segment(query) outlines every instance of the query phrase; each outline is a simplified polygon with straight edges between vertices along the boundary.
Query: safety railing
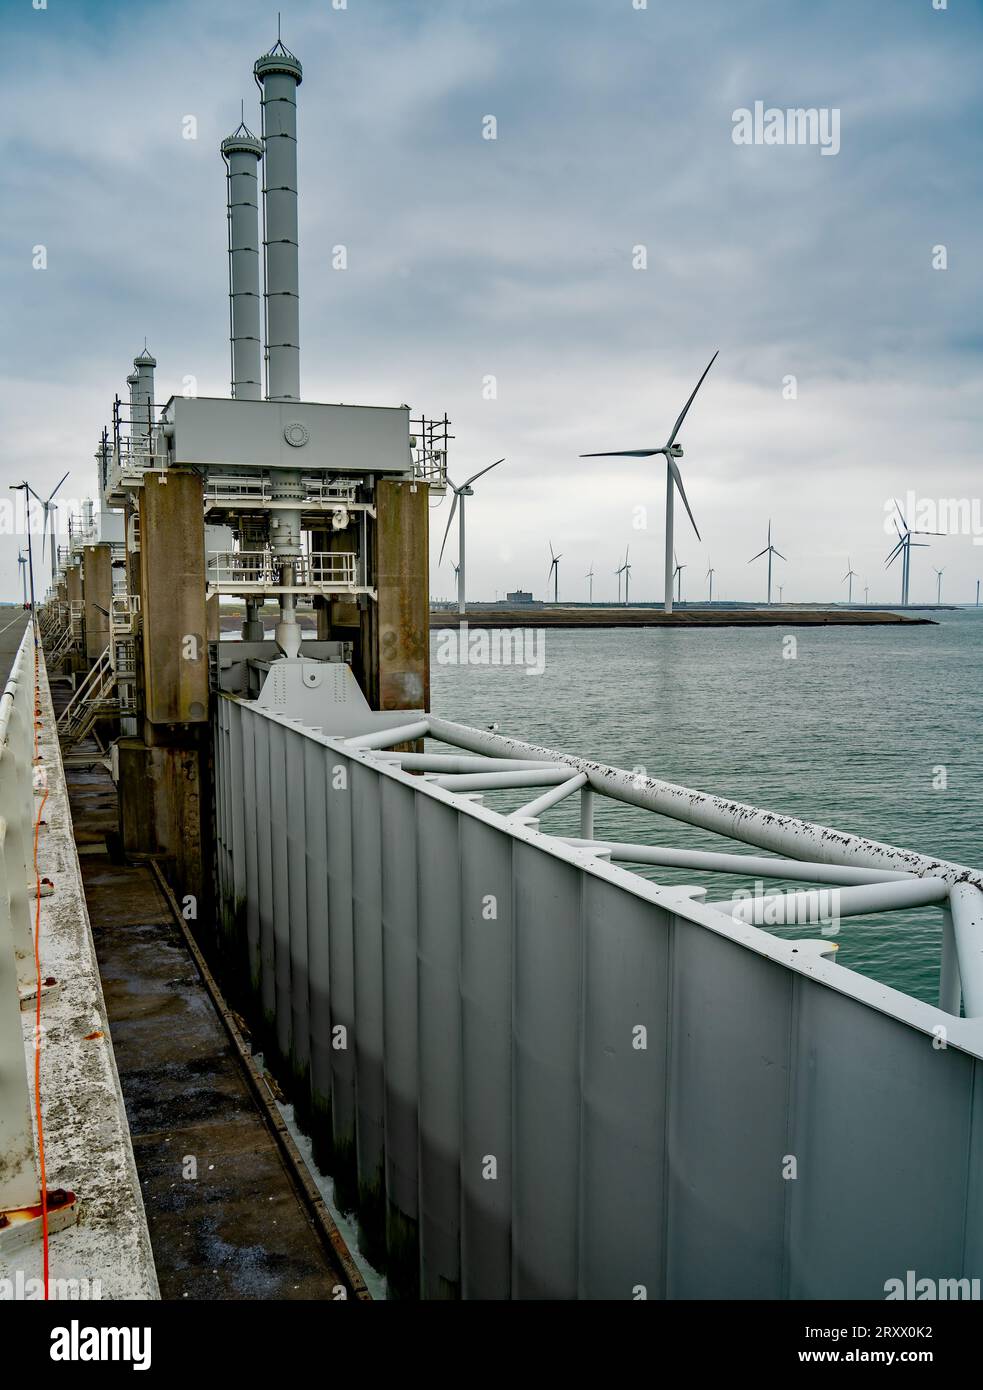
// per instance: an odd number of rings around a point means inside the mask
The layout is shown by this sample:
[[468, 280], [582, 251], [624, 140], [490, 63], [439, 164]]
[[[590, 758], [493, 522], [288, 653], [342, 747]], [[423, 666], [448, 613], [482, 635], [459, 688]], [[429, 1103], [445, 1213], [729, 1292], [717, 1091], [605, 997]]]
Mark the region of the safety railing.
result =
[[292, 576], [288, 584], [281, 581], [281, 567], [286, 562], [269, 550], [256, 551], [210, 552], [207, 558], [207, 582], [211, 591], [224, 593], [247, 592], [357, 592], [357, 556], [350, 552], [317, 552], [293, 558], [289, 563], [292, 567]]
[[17, 1235], [16, 1227], [40, 1198], [31, 1103], [21, 1011], [36, 990], [29, 896], [34, 890], [32, 839], [36, 803], [33, 791], [34, 631], [29, 625], [17, 654], [0, 701], [0, 1250]]
[[417, 480], [425, 482], [437, 492], [446, 488], [448, 446], [453, 437], [450, 433], [450, 422], [446, 414], [441, 419], [422, 417], [411, 421], [410, 451], [414, 476]]
[[110, 630], [114, 637], [132, 636], [138, 631], [140, 616], [140, 596], [136, 594], [117, 594], [111, 598]]
[[[239, 508], [246, 509], [271, 509], [277, 506], [272, 480], [266, 475], [226, 476], [207, 479], [204, 494], [206, 511], [213, 509]], [[355, 503], [357, 485], [352, 479], [336, 478], [303, 477], [302, 484], [304, 490], [302, 498], [285, 500], [282, 504], [327, 510]]]

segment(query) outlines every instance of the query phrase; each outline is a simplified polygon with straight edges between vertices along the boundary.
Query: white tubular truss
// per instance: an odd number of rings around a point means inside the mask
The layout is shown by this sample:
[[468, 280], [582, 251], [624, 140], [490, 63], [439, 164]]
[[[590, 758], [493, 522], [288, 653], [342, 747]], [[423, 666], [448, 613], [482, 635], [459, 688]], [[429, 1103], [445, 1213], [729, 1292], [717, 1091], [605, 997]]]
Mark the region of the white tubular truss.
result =
[[[831, 909], [835, 919], [939, 904], [944, 914], [940, 1006], [957, 1015], [963, 1006], [967, 1018], [983, 1018], [983, 875], [969, 868], [759, 808], [428, 715], [414, 724], [347, 741], [355, 749], [374, 752], [454, 794], [538, 787], [543, 793], [509, 814], [509, 819], [538, 827], [538, 816], [577, 791], [581, 801], [581, 837], [558, 837], [562, 843], [617, 863], [829, 884], [833, 889], [767, 893], [755, 898], [723, 899], [710, 905], [738, 921], [761, 927], [822, 922]], [[682, 849], [602, 840], [591, 835], [596, 798], [603, 795], [770, 852], [768, 856]], [[394, 745], [429, 737], [473, 755], [468, 759], [444, 752], [390, 753]]]

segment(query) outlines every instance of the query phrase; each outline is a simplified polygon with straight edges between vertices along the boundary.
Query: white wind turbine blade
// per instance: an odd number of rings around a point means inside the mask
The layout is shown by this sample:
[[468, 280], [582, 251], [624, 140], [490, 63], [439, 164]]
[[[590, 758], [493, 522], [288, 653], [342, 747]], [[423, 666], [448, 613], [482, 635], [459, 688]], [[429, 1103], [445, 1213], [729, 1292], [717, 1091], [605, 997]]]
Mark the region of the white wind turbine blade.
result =
[[665, 447], [667, 449], [671, 447], [676, 438], [695, 397], [719, 353], [717, 349], [701, 376], [678, 418]]
[[667, 461], [672, 479], [678, 490], [687, 512], [697, 538], [701, 540], [700, 534], [687, 499], [679, 471], [672, 456], [667, 454]]
[[459, 492], [455, 488], [447, 525], [442, 542], [438, 564], [442, 562], [444, 551], [451, 526], [459, 500]]
[[623, 450], [581, 454], [579, 457], [583, 458], [602, 457], [651, 457], [663, 452], [662, 448], [655, 448], [653, 449]]
[[479, 478], [492, 469], [506, 460], [501, 458], [481, 470], [467, 479], [461, 488], [466, 488]]
[[773, 553], [780, 558], [787, 562], [787, 558], [779, 551], [776, 548], [772, 547]]
[[760, 558], [768, 553], [769, 546], [765, 548], [749, 560], [747, 563], [753, 563], [756, 559]]

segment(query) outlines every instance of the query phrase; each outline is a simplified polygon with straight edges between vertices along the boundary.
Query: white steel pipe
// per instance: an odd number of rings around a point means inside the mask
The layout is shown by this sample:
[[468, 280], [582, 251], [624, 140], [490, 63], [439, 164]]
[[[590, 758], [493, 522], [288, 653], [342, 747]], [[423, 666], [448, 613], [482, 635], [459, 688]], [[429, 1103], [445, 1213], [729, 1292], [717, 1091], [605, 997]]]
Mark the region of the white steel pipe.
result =
[[619, 769], [598, 762], [430, 716], [431, 736], [454, 746], [489, 755], [550, 760], [587, 773], [592, 789], [621, 801], [721, 835], [798, 859], [942, 878], [949, 884], [965, 881], [983, 889], [983, 874], [968, 867], [920, 854], [782, 814]]
[[409, 742], [426, 736], [429, 730], [429, 720], [425, 719], [416, 722], [354, 737], [344, 740], [346, 746], [357, 749], [367, 750], [384, 749], [401, 742]]
[[531, 802], [511, 814], [516, 817], [535, 818], [585, 785], [587, 781], [586, 773], [578, 773], [574, 778], [569, 778]]
[[477, 755], [426, 753], [394, 753], [385, 760], [399, 763], [406, 771], [425, 771], [443, 773], [462, 773], [509, 770], [530, 770], [556, 766], [549, 762], [530, 760], [515, 760], [504, 758], [488, 758]]
[[977, 1018], [983, 1015], [983, 893], [973, 885], [964, 882], [953, 886], [949, 894], [949, 903], [966, 1017]]
[[508, 771], [438, 776], [430, 779], [433, 784], [450, 791], [503, 790], [539, 786], [557, 785], [569, 780], [569, 769], [562, 767], [544, 767], [538, 769], [512, 772]]
[[894, 872], [750, 855], [722, 853], [715, 851], [685, 850], [639, 844], [596, 840], [592, 837], [578, 839], [565, 837], [565, 842], [581, 847], [599, 848], [608, 851], [611, 862], [626, 862], [781, 879], [821, 882], [842, 885], [858, 885], [881, 882], [911, 881], [916, 876], [900, 871]]
[[891, 910], [901, 910], [946, 901], [949, 886], [941, 879], [923, 878], [842, 888], [800, 891], [784, 894], [770, 894], [711, 904], [735, 919], [756, 926], [815, 922], [832, 916], [838, 919]]

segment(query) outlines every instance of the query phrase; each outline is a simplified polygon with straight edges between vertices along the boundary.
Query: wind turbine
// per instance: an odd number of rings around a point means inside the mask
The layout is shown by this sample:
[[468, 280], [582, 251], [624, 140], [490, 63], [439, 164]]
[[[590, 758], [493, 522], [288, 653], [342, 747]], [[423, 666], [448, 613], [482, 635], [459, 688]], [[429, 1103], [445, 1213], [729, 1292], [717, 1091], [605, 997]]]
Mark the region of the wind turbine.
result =
[[864, 589], [865, 597], [865, 605], [869, 604], [869, 586], [865, 585]]
[[552, 578], [554, 585], [554, 603], [558, 602], [558, 575], [559, 561], [562, 557], [562, 553], [558, 555], [553, 553], [551, 542], [549, 544], [551, 559], [551, 563], [547, 579], [547, 595], [550, 581]]
[[592, 563], [590, 568], [584, 577], [588, 582], [588, 603], [592, 605], [592, 590], [594, 574]]
[[945, 534], [909, 528], [899, 502], [895, 498], [895, 505], [901, 520], [901, 526], [894, 520], [895, 528], [899, 538], [898, 542], [889, 554], [885, 563], [885, 568], [889, 567], [898, 555], [902, 555], [902, 605], [907, 606], [909, 602], [910, 564], [910, 550], [913, 546], [923, 548], [928, 543], [913, 542], [912, 537], [916, 535], [940, 535]]
[[666, 517], [664, 611], [672, 613], [673, 563], [673, 510], [674, 492], [677, 487], [698, 539], [700, 535], [687, 499], [676, 461], [683, 456], [683, 449], [675, 441], [695, 397], [719, 352], [715, 352], [682, 410], [666, 443], [660, 447], [648, 449], [609, 451], [581, 455], [581, 457], [630, 457], [645, 458], [663, 455], [667, 464], [666, 487]]
[[848, 581], [848, 604], [852, 604], [852, 579], [859, 576], [852, 570], [850, 558], [848, 555], [848, 570], [841, 582]]
[[28, 558], [25, 552], [18, 550], [18, 563], [20, 570], [20, 575], [22, 582], [23, 607], [27, 608], [27, 576]]
[[676, 601], [681, 603], [681, 578], [682, 570], [688, 566], [679, 563], [674, 550], [673, 554], [675, 565], [673, 576], [676, 581], [677, 586]]
[[623, 569], [625, 576], [625, 606], [628, 606], [629, 584], [631, 566], [628, 557], [628, 549], [626, 546], [626, 555]]
[[709, 579], [709, 602], [712, 603], [713, 585], [713, 576], [715, 572], [714, 568], [710, 565], [708, 559], [708, 569], [706, 577]]
[[[36, 499], [41, 501], [43, 512], [42, 562], [44, 558], [50, 512], [58, 510], [53, 505], [53, 500], [69, 475], [69, 469], [54, 487], [46, 500]], [[54, 528], [52, 528], [53, 544], [53, 564], [52, 575], [54, 579], [56, 573], [57, 555], [57, 545], [55, 537]]]
[[767, 603], [771, 605], [772, 579], [772, 557], [777, 556], [787, 562], [787, 558], [773, 546], [771, 539], [771, 520], [768, 524], [768, 542], [766, 547], [748, 561], [749, 565], [766, 554], [768, 558]]
[[504, 462], [503, 458], [484, 468], [469, 478], [460, 486], [455, 486], [448, 475], [447, 481], [453, 492], [454, 496], [441, 548], [438, 564], [441, 562], [455, 512], [460, 501], [459, 536], [459, 560], [457, 569], [458, 587], [458, 609], [462, 616], [466, 610], [465, 596], [466, 586], [465, 555], [465, 499], [474, 494], [471, 484], [493, 468]]
[[460, 564], [453, 564], [453, 570], [455, 578], [455, 588], [458, 583], [458, 579], [460, 571]]
[[944, 567], [942, 568], [935, 568], [935, 572], [937, 576], [937, 603], [941, 605], [941, 591], [942, 577], [944, 573]]

